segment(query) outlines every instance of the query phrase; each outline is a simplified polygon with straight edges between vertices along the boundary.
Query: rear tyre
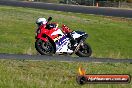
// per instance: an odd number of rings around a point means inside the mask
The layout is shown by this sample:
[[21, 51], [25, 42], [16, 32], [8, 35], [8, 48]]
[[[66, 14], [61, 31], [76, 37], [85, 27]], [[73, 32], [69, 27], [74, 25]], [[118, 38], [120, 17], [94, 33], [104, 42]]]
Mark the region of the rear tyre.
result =
[[83, 42], [83, 46], [82, 44], [79, 49], [76, 53], [76, 55], [78, 55], [80, 57], [90, 57], [92, 53], [92, 50], [90, 46], [88, 45], [90, 44], [84, 43]]
[[36, 40], [35, 45], [36, 50], [42, 55], [50, 55], [54, 54], [55, 51], [53, 46], [48, 40], [47, 42], [40, 40], [42, 39], [37, 39], [39, 40]]

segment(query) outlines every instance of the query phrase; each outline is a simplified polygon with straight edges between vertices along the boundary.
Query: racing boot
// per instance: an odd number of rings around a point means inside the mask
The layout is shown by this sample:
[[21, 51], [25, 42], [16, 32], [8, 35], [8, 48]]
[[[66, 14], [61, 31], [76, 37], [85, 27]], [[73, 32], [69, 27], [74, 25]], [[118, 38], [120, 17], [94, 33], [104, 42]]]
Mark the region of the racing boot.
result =
[[76, 48], [77, 44], [76, 40], [72, 37], [71, 33], [68, 33], [67, 36], [68, 38], [69, 36], [71, 45], [70, 49], [74, 50]]
[[70, 40], [71, 44], [71, 49], [74, 50], [76, 48], [77, 44], [76, 40], [72, 39]]

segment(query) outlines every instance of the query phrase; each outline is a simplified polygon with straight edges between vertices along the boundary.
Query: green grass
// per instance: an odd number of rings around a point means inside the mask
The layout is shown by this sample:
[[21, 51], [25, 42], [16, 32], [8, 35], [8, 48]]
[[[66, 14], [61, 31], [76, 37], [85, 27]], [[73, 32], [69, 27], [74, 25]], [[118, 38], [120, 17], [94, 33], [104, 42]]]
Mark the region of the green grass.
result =
[[87, 32], [89, 35], [89, 39], [88, 37], [87, 42], [91, 45], [93, 52], [92, 57], [100, 57], [119, 58], [132, 58], [132, 38], [131, 40], [132, 34], [132, 20], [130, 19], [114, 17], [110, 17], [102, 16], [92, 15], [77, 13], [66, 12], [52, 11], [39, 9], [35, 9], [18, 7], [0, 6], [0, 53], [4, 53], [29, 54], [36, 54], [36, 51], [34, 47], [35, 38], [34, 40], [36, 27], [35, 23], [36, 19], [40, 17], [44, 17], [49, 18], [47, 17], [52, 16], [54, 22], [58, 22], [61, 28], [61, 24], [65, 24], [69, 26], [72, 30], [79, 30]]
[[131, 70], [132, 64], [126, 63], [97, 63], [71, 62], [67, 62], [45, 61], [33, 61], [23, 60], [25, 61], [19, 60], [0, 60], [0, 87], [3, 88], [63, 88], [61, 87], [66, 88], [132, 88], [132, 83], [128, 84], [90, 84], [82, 85], [77, 84], [76, 79], [77, 74], [78, 76], [78, 69], [81, 64], [84, 69], [85, 69], [87, 74], [128, 74], [132, 75], [132, 68]]
[[[64, 1], [62, 0], [33, 0], [37, 2], [41, 2], [52, 3], [59, 3], [60, 1]], [[32, 1], [30, 0], [6, 0], [9, 1]]]
[[[0, 53], [5, 53], [28, 54], [36, 54], [36, 51], [34, 47], [35, 38], [34, 40], [36, 26], [35, 23], [36, 19], [40, 17], [44, 17], [48, 18], [49, 16], [53, 16], [53, 21], [57, 22], [61, 25], [63, 23], [67, 25], [74, 30], [81, 30], [86, 32], [91, 36], [86, 40], [91, 46], [93, 50], [93, 57], [101, 57], [124, 58], [132, 58], [132, 38], [131, 40], [132, 32], [132, 21], [131, 19], [112, 17], [99, 16], [95, 15], [91, 15], [76, 13], [64, 12], [44, 10], [27, 8], [0, 6]], [[0, 88], [63, 88], [118, 88], [132, 88], [132, 83], [128, 84], [89, 84], [81, 86], [76, 83], [76, 77], [78, 73], [78, 68], [81, 64], [86, 70], [86, 73], [91, 74], [128, 74], [132, 75], [132, 64], [126, 63], [95, 63], [73, 62], [67, 62], [47, 61], [43, 61], [13, 60], [0, 60]]]

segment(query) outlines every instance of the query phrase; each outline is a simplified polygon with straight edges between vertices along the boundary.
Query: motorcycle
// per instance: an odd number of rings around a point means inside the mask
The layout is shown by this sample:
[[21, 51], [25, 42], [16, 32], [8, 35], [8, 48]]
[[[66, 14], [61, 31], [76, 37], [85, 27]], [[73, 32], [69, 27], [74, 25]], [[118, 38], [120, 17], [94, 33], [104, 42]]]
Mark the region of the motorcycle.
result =
[[[57, 28], [59, 27], [57, 26], [54, 28], [47, 29], [43, 26], [45, 25], [41, 25], [37, 30], [36, 32], [36, 36], [35, 39], [36, 37], [35, 47], [38, 52], [42, 55], [51, 55], [55, 54], [64, 55], [70, 55], [75, 54], [80, 57], [87, 57], [91, 56], [92, 52], [91, 48], [88, 43], [85, 42], [85, 41], [88, 36], [88, 34], [84, 32], [78, 31], [73, 31], [71, 32], [71, 36], [77, 41], [75, 47], [75, 48], [70, 47], [72, 46], [72, 45], [70, 41], [70, 38], [66, 36], [68, 35], [64, 33], [63, 33], [61, 29]], [[49, 23], [52, 19], [50, 16], [48, 19], [48, 21]], [[68, 26], [62, 25], [62, 29], [63, 29]]]

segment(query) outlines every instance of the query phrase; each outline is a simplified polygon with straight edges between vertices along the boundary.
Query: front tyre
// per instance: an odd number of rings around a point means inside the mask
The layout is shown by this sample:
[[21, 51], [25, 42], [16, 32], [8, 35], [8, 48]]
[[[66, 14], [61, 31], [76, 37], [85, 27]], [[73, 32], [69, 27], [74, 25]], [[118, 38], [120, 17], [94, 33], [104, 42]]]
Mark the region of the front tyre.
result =
[[35, 45], [36, 50], [42, 55], [50, 55], [54, 54], [55, 51], [53, 46], [48, 40], [47, 42], [40, 40], [42, 39], [37, 39], [39, 40], [36, 40]]
[[88, 45], [90, 44], [84, 43], [81, 45], [80, 46], [80, 47], [76, 53], [76, 55], [78, 55], [80, 57], [90, 57], [92, 53], [92, 50], [90, 46]]

